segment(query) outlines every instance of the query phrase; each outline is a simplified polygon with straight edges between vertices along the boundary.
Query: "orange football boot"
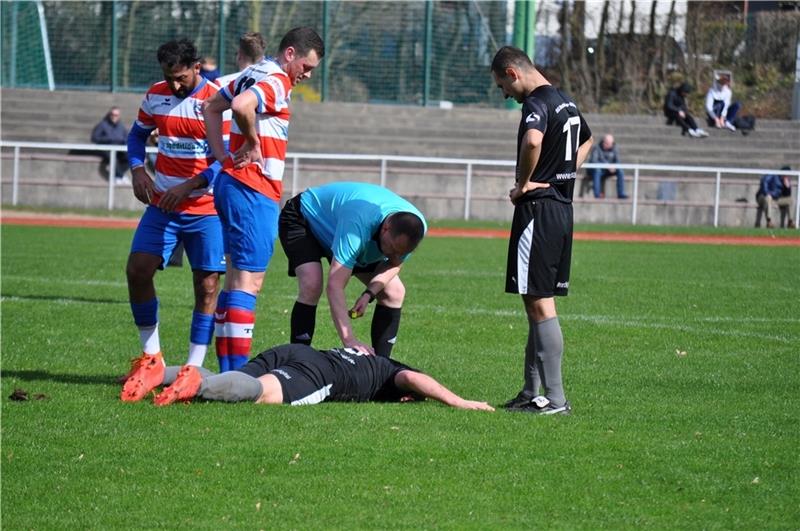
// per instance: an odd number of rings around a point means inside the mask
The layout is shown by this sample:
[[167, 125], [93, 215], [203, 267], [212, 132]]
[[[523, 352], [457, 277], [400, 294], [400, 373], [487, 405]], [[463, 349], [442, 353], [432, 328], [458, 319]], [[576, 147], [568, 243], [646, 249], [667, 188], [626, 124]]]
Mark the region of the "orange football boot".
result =
[[174, 382], [155, 397], [154, 401], [155, 405], [160, 406], [168, 405], [178, 401], [188, 401], [195, 397], [200, 388], [202, 380], [202, 377], [196, 366], [186, 364], [181, 368]]
[[133, 402], [141, 400], [151, 391], [161, 384], [163, 381], [165, 369], [165, 365], [162, 354], [160, 352], [155, 355], [145, 355], [136, 368], [133, 373], [126, 381], [123, 387], [120, 397], [122, 401], [129, 402]]

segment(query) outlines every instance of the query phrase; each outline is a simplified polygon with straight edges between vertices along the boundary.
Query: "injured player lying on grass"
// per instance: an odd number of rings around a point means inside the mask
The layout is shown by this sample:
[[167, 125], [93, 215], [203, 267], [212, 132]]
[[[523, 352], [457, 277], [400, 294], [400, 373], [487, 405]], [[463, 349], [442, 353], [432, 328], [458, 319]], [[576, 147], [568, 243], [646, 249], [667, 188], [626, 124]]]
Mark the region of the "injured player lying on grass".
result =
[[215, 401], [237, 402], [248, 401], [263, 404], [285, 404], [298, 405], [315, 404], [327, 401], [383, 401], [388, 402], [424, 398], [431, 398], [454, 408], [491, 411], [495, 409], [485, 402], [467, 400], [455, 394], [433, 378], [408, 366], [388, 358], [364, 355], [352, 349], [339, 348], [321, 351], [302, 344], [287, 344], [264, 351], [238, 370], [215, 374], [205, 369], [190, 365], [165, 367], [153, 365], [139, 385], [150, 387], [144, 394], [162, 384], [168, 386], [154, 399], [155, 405], [167, 405], [177, 401], [188, 401], [196, 398]]

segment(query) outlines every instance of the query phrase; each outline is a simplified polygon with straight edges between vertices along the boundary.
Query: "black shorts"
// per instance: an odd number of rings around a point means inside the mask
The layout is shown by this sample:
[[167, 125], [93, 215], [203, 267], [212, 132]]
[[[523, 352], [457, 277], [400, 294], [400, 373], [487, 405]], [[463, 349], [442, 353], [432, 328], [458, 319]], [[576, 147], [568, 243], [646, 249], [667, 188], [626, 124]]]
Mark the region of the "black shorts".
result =
[[309, 346], [301, 344], [287, 344], [270, 349], [259, 354], [238, 370], [256, 378], [268, 374], [272, 374], [279, 380], [283, 393], [283, 403], [294, 405], [316, 404], [325, 401], [331, 393], [335, 376], [333, 366], [321, 353]]
[[[321, 262], [323, 256], [330, 264], [332, 257], [332, 252], [321, 244], [313, 234], [306, 219], [301, 211], [300, 193], [287, 202], [281, 212], [279, 219], [279, 236], [281, 244], [288, 260], [288, 276], [296, 276], [296, 268], [303, 264], [311, 262]], [[377, 266], [382, 262], [378, 261], [364, 266], [357, 266], [353, 268], [353, 274], [374, 272]]]
[[568, 294], [573, 230], [573, 205], [550, 199], [538, 199], [519, 204], [515, 207], [509, 244], [505, 292], [541, 297], [564, 296]]

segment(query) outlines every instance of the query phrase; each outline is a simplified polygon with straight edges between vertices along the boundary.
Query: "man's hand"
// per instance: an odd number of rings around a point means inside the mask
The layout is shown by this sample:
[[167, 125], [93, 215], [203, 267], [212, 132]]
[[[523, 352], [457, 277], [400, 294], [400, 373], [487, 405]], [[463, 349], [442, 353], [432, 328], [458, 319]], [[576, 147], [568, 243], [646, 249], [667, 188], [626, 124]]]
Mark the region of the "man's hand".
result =
[[353, 306], [349, 311], [349, 315], [351, 319], [361, 318], [365, 313], [367, 308], [370, 303], [370, 297], [368, 293], [363, 293], [358, 298]]
[[172, 212], [187, 198], [194, 188], [193, 182], [186, 181], [167, 190], [161, 197], [159, 201], [158, 207], [165, 212]]
[[541, 188], [549, 188], [551, 184], [547, 183], [532, 182], [530, 181], [521, 187], [518, 185], [513, 188], [509, 191], [509, 197], [513, 205], [517, 205], [518, 201], [529, 191]]
[[462, 402], [455, 404], [455, 407], [461, 409], [472, 410], [491, 411], [495, 411], [495, 408], [485, 402], [482, 402], [470, 400], [463, 400]]
[[250, 144], [246, 143], [240, 147], [232, 156], [235, 168], [238, 169], [242, 168], [252, 163], [256, 163], [263, 168], [263, 159], [259, 143]]
[[374, 349], [369, 345], [365, 344], [354, 338], [344, 341], [344, 346], [350, 348], [354, 349], [360, 352], [365, 355], [375, 355]]
[[686, 116], [685, 112], [681, 110], [682, 111], [678, 111], [678, 113], [679, 117], [683, 118], [687, 117]]
[[155, 191], [153, 179], [149, 176], [143, 166], [140, 166], [131, 170], [132, 176], [132, 186], [135, 197], [141, 202], [146, 205], [150, 204]]

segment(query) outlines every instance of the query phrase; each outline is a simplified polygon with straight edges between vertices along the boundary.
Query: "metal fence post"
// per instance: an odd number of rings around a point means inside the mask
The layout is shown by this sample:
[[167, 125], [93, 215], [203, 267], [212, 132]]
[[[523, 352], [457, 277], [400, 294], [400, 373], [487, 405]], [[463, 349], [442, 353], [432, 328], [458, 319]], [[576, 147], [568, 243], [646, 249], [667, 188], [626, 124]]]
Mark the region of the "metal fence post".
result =
[[116, 176], [116, 153], [113, 148], [109, 148], [109, 167], [108, 180], [109, 184], [108, 193], [107, 210], [113, 210], [114, 206], [114, 195]]
[[296, 156], [292, 158], [293, 163], [292, 174], [291, 196], [293, 197], [297, 195], [297, 191], [299, 175], [299, 160]]
[[427, 0], [425, 6], [425, 27], [423, 57], [423, 96], [422, 105], [425, 106], [429, 105], [432, 52], [432, 36], [433, 14], [433, 0]]
[[386, 176], [387, 168], [387, 160], [384, 158], [381, 159], [380, 176], [380, 185], [383, 187], [387, 186], [386, 185], [387, 175]]
[[[323, 57], [321, 67], [321, 89], [320, 93], [322, 102], [328, 101], [329, 69], [330, 58]], [[322, 38], [323, 42], [327, 42], [330, 37], [329, 26], [329, 21], [330, 17], [329, 12], [329, 1], [322, 1]]]
[[721, 176], [721, 172], [717, 170], [716, 175], [715, 189], [714, 212], [714, 220], [713, 224], [715, 228], [718, 227], [719, 216], [720, 200], [720, 192]]
[[117, 55], [117, 41], [118, 35], [117, 16], [117, 0], [112, 0], [111, 13], [111, 29], [110, 33], [111, 45], [110, 49], [111, 59], [111, 69], [110, 92], [115, 93], [117, 90], [118, 62]]
[[469, 220], [470, 218], [471, 187], [472, 177], [472, 163], [467, 163], [465, 186], [464, 211], [464, 220]]
[[632, 204], [632, 225], [636, 225], [637, 221], [638, 194], [639, 176], [639, 169], [638, 164], [634, 171], [633, 191]]
[[[795, 199], [796, 207], [794, 222], [795, 220], [795, 228], [800, 230], [800, 194], [799, 192]], [[794, 189], [800, 191], [800, 174], [797, 177], [797, 187]]]
[[14, 150], [13, 177], [12, 178], [12, 205], [16, 206], [18, 203], [19, 174], [19, 169], [20, 147], [15, 145]]

